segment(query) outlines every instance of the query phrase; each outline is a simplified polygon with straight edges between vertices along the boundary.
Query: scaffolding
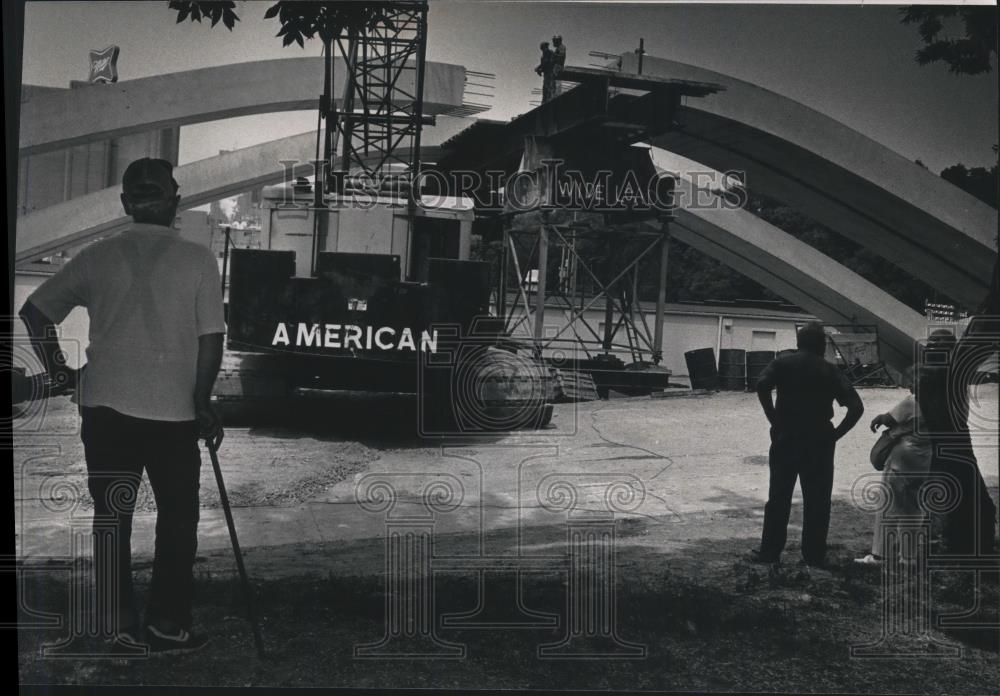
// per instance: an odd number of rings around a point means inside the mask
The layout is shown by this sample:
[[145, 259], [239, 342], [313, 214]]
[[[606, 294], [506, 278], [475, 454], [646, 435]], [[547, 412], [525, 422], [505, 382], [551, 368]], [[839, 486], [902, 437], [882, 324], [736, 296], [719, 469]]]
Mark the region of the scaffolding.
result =
[[[507, 334], [514, 336], [525, 327], [530, 335], [536, 357], [547, 351], [563, 348], [581, 353], [589, 359], [614, 352], [627, 352], [634, 363], [651, 362], [655, 365], [662, 361], [663, 329], [669, 247], [669, 215], [660, 215], [652, 227], [648, 224], [608, 224], [590, 225], [573, 220], [557, 222], [543, 212], [534, 227], [519, 227], [514, 219], [503, 230], [497, 306]], [[647, 318], [640, 298], [639, 281], [641, 267], [649, 263], [657, 264], [658, 287], [652, 326]], [[563, 326], [547, 333], [545, 313], [551, 302], [568, 315]], [[604, 306], [604, 320], [596, 327], [586, 317], [587, 311]], [[559, 254], [559, 278], [549, 279], [550, 257]], [[598, 253], [585, 255], [580, 251], [583, 245]]]
[[[625, 72], [619, 69], [565, 66], [559, 80], [575, 85], [508, 123], [479, 123], [442, 144], [447, 154], [437, 164], [445, 174], [503, 171], [508, 176], [500, 205], [481, 206], [476, 213], [484, 217], [495, 214], [491, 240], [499, 244], [495, 305], [507, 336], [527, 339], [537, 359], [559, 351], [581, 353], [594, 362], [614, 362], [616, 352], [628, 354], [639, 369], [660, 364], [663, 358], [663, 327], [674, 181], [655, 168], [650, 147], [641, 144], [676, 126], [674, 119], [683, 97], [704, 97], [724, 89], [720, 85]], [[639, 282], [646, 264], [656, 264], [656, 309], [651, 322], [643, 310]], [[567, 315], [558, 327], [546, 326], [546, 312], [557, 308]], [[603, 305], [604, 325], [596, 327], [586, 313]], [[476, 191], [485, 200], [493, 201], [494, 188]], [[629, 182], [639, 183], [638, 190], [623, 195]]]
[[[411, 220], [419, 193], [413, 188], [419, 179], [422, 125], [434, 123], [423, 115], [423, 100], [427, 29], [427, 0], [357, 1], [324, 2], [317, 10], [320, 37], [323, 41], [324, 82], [319, 104], [315, 160], [320, 167], [313, 190], [313, 207], [318, 210], [327, 207], [326, 194], [342, 199], [349, 188], [359, 188], [367, 192], [389, 192], [406, 197]], [[318, 242], [326, 216], [314, 215], [310, 271], [315, 273]], [[339, 111], [336, 101], [335, 67], [339, 60], [344, 64], [346, 74]]]
[[330, 44], [327, 54], [327, 69], [331, 82], [329, 94], [333, 94], [333, 61], [342, 60], [347, 68], [341, 111], [338, 115], [333, 99], [325, 99], [326, 135], [330, 154], [339, 145], [339, 156], [329, 172], [329, 191], [343, 195], [348, 173], [379, 183], [388, 174], [409, 185], [418, 175], [421, 130], [426, 121], [422, 112], [427, 28], [427, 5], [426, 1], [398, 2], [387, 3], [370, 2], [360, 3], [367, 13], [362, 20], [345, 24]]

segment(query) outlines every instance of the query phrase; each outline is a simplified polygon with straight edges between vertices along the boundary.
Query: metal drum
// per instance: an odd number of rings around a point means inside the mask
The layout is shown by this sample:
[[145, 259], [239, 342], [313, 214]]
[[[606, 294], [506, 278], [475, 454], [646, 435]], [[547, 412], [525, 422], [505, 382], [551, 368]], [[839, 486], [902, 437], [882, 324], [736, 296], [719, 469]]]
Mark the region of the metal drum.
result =
[[746, 384], [747, 376], [746, 351], [742, 349], [720, 349], [718, 370], [720, 390], [743, 391]]
[[704, 348], [686, 352], [685, 358], [692, 389], [718, 390], [719, 386], [718, 372], [715, 359], [714, 348]]
[[774, 359], [776, 355], [775, 351], [750, 351], [746, 353], [746, 386], [747, 390], [754, 390], [761, 373]]

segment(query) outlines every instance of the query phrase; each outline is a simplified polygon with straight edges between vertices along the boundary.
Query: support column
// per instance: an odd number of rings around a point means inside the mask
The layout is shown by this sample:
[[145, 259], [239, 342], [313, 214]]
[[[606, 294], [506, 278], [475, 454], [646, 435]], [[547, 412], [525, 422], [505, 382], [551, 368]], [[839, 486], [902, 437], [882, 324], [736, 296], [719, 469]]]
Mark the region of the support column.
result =
[[604, 324], [604, 328], [602, 340], [602, 349], [606, 354], [610, 354], [612, 350], [614, 327], [614, 303], [613, 294], [616, 284], [612, 282], [612, 271], [613, 265], [611, 259], [611, 253], [610, 244], [606, 243], [604, 247], [607, 254], [603, 267], [603, 282], [607, 283], [604, 289], [605, 301]]
[[613, 288], [609, 287], [606, 290], [605, 299], [604, 332], [602, 344], [602, 348], [605, 353], [610, 353], [612, 349], [612, 338], [614, 322], [614, 302], [611, 293]]
[[539, 229], [538, 252], [538, 264], [537, 285], [535, 299], [533, 336], [535, 343], [535, 359], [541, 359], [542, 349], [542, 344], [544, 337], [544, 323], [547, 273], [548, 239], [548, 212], [542, 211], [542, 223]]
[[509, 244], [509, 231], [505, 228], [502, 234], [502, 242], [503, 252], [500, 261], [500, 268], [498, 280], [497, 314], [504, 322], [504, 327], [506, 330], [507, 314], [507, 287]]
[[670, 236], [668, 220], [661, 220], [661, 246], [658, 293], [657, 297], [652, 360], [657, 366], [662, 360], [663, 335], [665, 306], [669, 256], [669, 244]]

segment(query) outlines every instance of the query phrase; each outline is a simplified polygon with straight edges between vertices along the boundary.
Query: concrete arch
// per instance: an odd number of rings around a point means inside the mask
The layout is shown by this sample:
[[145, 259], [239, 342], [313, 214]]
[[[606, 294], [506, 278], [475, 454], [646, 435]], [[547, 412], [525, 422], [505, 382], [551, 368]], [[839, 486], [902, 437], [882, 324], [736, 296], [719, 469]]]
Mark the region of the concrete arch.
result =
[[[652, 144], [717, 169], [746, 171], [748, 188], [779, 198], [831, 229], [895, 263], [916, 277], [928, 279], [933, 285], [962, 304], [975, 307], [986, 295], [997, 254], [994, 239], [997, 227], [997, 211], [930, 172], [841, 123], [795, 101], [752, 84], [711, 71], [668, 60], [644, 57], [642, 73], [664, 77], [714, 82], [724, 85], [726, 90], [679, 107], [680, 128], [652, 139]], [[636, 71], [635, 54], [622, 55], [622, 71]]]
[[[53, 92], [21, 102], [19, 155], [27, 155], [63, 148], [81, 143], [161, 128], [263, 113], [316, 109], [323, 81], [323, 60], [320, 56], [247, 62], [171, 73], [115, 83]], [[424, 100], [423, 113], [429, 115], [468, 114], [483, 110], [463, 105], [466, 69], [462, 66], [428, 61], [425, 65]], [[343, 86], [346, 73], [343, 63], [337, 62], [334, 73], [335, 85]], [[413, 76], [407, 74], [399, 86], [412, 90]]]
[[883, 360], [899, 372], [912, 364], [914, 343], [926, 335], [926, 322], [924, 317], [828, 256], [745, 210], [722, 206], [720, 198], [705, 187], [697, 187], [691, 179], [682, 175], [677, 178], [677, 193], [686, 204], [679, 208], [670, 226], [671, 232], [677, 239], [713, 257], [772, 290], [827, 323], [843, 324], [852, 322], [878, 325]]
[[[179, 185], [183, 208], [194, 207], [260, 186], [282, 182], [288, 175], [284, 162], [308, 163], [315, 155], [316, 134], [309, 132], [226, 153], [175, 168], [174, 176]], [[116, 233], [124, 229], [131, 219], [124, 214], [120, 200], [121, 186], [114, 186], [49, 207], [18, 219], [16, 234], [16, 264], [23, 264], [97, 237]], [[420, 150], [423, 159], [432, 160], [439, 156], [438, 148], [430, 144]], [[311, 167], [306, 164], [307, 170], [298, 174], [311, 175]]]

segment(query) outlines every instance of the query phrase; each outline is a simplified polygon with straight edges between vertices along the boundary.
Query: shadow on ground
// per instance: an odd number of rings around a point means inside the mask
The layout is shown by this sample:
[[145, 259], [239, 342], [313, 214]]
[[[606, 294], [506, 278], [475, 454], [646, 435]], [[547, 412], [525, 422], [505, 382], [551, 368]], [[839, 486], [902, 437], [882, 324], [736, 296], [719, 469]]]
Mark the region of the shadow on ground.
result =
[[[740, 510], [714, 524], [730, 525], [730, 536], [706, 538], [695, 523], [666, 546], [656, 538], [677, 523], [653, 518], [620, 520], [616, 525], [616, 609], [606, 608], [604, 626], [614, 630], [601, 636], [598, 623], [576, 625], [582, 634], [595, 634], [572, 645], [601, 646], [608, 655], [581, 659], [542, 654], [541, 647], [557, 645], [568, 634], [566, 580], [578, 577], [561, 571], [522, 573], [519, 593], [515, 573], [508, 566], [482, 576], [476, 571], [435, 572], [431, 632], [410, 643], [432, 651], [465, 650], [459, 658], [355, 659], [354, 647], [379, 642], [386, 634], [386, 582], [380, 568], [384, 551], [379, 541], [256, 549], [253, 556], [302, 568], [301, 574], [257, 581], [255, 585], [269, 656], [257, 661], [230, 556], [220, 554], [200, 561], [196, 621], [213, 639], [199, 654], [113, 664], [106, 660], [40, 660], [39, 643], [67, 633], [65, 629], [21, 630], [20, 665], [22, 683], [64, 683], [478, 688], [513, 688], [902, 693], [990, 693], [1000, 681], [997, 628], [966, 628], [897, 637], [891, 646], [906, 653], [930, 649], [922, 658], [864, 659], [851, 656], [851, 648], [880, 638], [883, 594], [880, 573], [851, 562], [868, 541], [868, 517], [844, 504], [836, 504], [829, 570], [808, 573], [796, 565], [794, 543], [779, 568], [749, 564], [743, 557], [756, 540], [755, 522]], [[556, 526], [491, 532], [486, 540], [467, 533], [435, 537], [435, 558], [476, 554], [482, 543], [495, 554], [559, 554], [565, 550], [566, 528]], [[998, 573], [985, 573], [978, 584], [970, 573], [935, 573], [930, 597], [934, 615], [978, 609], [976, 619], [997, 625], [1000, 593]], [[68, 603], [66, 585], [53, 574], [32, 574], [23, 585], [25, 607], [63, 613]], [[458, 613], [494, 624], [490, 629], [451, 625]], [[960, 658], [935, 658], [934, 647], [959, 648]], [[148, 587], [148, 569], [136, 572], [141, 593]], [[495, 627], [515, 619], [536, 625]]]

